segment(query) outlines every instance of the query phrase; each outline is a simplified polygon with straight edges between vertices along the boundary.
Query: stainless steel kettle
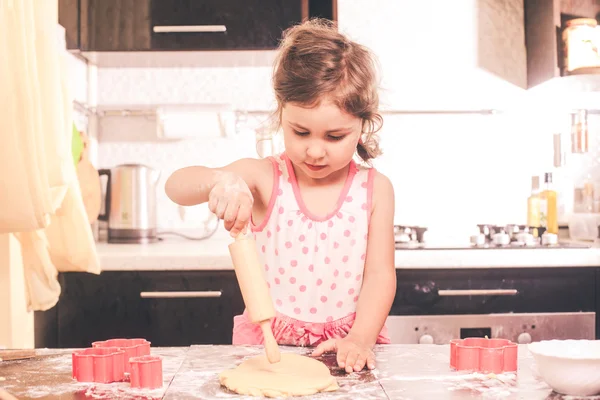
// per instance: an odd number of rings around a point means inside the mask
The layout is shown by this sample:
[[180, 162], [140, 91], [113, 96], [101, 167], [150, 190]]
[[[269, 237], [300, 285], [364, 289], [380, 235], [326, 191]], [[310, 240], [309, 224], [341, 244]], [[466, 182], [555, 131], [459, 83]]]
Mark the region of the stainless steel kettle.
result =
[[160, 172], [150, 167], [139, 164], [123, 164], [110, 169], [100, 169], [98, 174], [107, 176], [107, 182], [105, 200], [105, 211], [97, 218], [108, 223], [108, 243], [149, 243], [157, 240], [157, 207], [156, 200], [157, 184], [160, 176]]

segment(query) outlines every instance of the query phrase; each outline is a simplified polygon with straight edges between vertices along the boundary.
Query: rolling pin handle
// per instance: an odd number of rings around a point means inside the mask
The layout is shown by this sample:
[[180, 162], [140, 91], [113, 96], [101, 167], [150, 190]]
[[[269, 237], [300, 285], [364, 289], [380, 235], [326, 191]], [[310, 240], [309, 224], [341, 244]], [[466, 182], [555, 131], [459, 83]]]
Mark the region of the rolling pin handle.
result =
[[260, 326], [263, 333], [265, 349], [268, 361], [271, 363], [277, 363], [281, 360], [280, 350], [272, 332], [270, 320], [265, 320], [260, 322]]

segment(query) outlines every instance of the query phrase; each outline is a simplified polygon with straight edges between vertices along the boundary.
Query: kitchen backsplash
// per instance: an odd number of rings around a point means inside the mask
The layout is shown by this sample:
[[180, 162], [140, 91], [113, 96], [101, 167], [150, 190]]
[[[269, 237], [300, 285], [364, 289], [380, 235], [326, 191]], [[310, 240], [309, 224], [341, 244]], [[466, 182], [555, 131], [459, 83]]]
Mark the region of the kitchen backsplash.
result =
[[[393, 180], [396, 198], [396, 223], [424, 225], [450, 235], [454, 232], [467, 233], [476, 223], [524, 223], [526, 216], [526, 199], [529, 194], [531, 175], [552, 171], [552, 133], [568, 131], [569, 115], [547, 115], [513, 110], [490, 115], [468, 114], [384, 114], [384, 126], [380, 134], [384, 154], [374, 165]], [[224, 65], [220, 60], [216, 66], [170, 68], [98, 68], [97, 102], [101, 106], [188, 104], [229, 104], [235, 109], [271, 110], [273, 103], [270, 81], [271, 68], [263, 56], [253, 66]], [[176, 141], [155, 140], [155, 132], [146, 124], [112, 124], [109, 131], [99, 131], [98, 167], [111, 167], [118, 164], [137, 162], [152, 166], [162, 171], [158, 194], [158, 222], [161, 229], [178, 229], [193, 232], [205, 208], [193, 206], [182, 220], [177, 207], [164, 195], [164, 182], [173, 171], [182, 167], [195, 164], [218, 166], [242, 157], [257, 157], [253, 128], [266, 119], [266, 113], [238, 126], [238, 134], [233, 138], [207, 138]], [[598, 170], [598, 158], [575, 162], [582, 167], [573, 172], [578, 178], [585, 173]], [[598, 134], [598, 117], [590, 116], [590, 137]], [[597, 154], [598, 142], [590, 144]]]

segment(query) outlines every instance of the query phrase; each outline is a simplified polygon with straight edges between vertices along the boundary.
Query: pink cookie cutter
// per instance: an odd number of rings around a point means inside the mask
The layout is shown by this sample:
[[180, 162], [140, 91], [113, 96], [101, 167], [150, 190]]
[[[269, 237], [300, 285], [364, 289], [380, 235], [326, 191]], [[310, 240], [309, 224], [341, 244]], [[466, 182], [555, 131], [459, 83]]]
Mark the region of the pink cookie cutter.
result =
[[124, 370], [127, 374], [131, 372], [129, 358], [150, 355], [150, 342], [145, 339], [139, 338], [134, 338], [130, 339], [111, 339], [104, 341], [92, 342], [92, 348], [115, 347], [125, 351], [124, 366]]
[[111, 347], [105, 347], [101, 348], [90, 348], [74, 351], [72, 354], [72, 374], [73, 378], [80, 382], [87, 382], [108, 383], [122, 381], [124, 380], [125, 352], [119, 348]]
[[153, 389], [162, 387], [163, 383], [162, 362], [162, 358], [157, 356], [143, 356], [139, 357], [130, 358], [131, 369], [130, 382], [131, 387], [140, 388], [146, 388]]
[[505, 339], [469, 338], [464, 339], [455, 339], [450, 342], [450, 366], [456, 370], [474, 371], [478, 372], [491, 373], [513, 372], [517, 371], [518, 348], [517, 344]]

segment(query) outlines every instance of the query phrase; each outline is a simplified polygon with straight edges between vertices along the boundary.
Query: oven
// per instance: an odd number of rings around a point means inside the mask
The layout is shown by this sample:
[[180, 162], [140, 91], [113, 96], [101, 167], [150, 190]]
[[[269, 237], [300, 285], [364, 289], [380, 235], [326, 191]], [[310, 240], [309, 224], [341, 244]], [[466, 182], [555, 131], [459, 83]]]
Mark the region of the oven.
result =
[[595, 269], [570, 267], [562, 268], [547, 268], [515, 268], [397, 269], [397, 293], [386, 325], [393, 343], [410, 344], [447, 344], [452, 339], [470, 337], [504, 338], [521, 344], [550, 339], [598, 339], [596, 327]]

